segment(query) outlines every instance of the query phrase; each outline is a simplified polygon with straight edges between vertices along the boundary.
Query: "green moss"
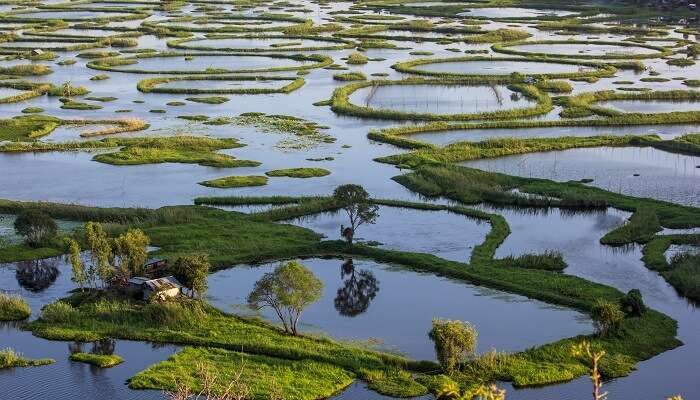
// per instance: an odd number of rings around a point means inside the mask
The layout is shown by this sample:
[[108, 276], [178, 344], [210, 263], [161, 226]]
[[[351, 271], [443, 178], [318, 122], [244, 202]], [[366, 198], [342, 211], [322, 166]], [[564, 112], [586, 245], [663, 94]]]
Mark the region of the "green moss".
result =
[[117, 355], [109, 355], [86, 353], [82, 353], [74, 353], [69, 356], [70, 360], [76, 362], [80, 362], [90, 364], [102, 368], [110, 368], [117, 365], [122, 363], [124, 360], [123, 358]]
[[274, 177], [284, 177], [301, 178], [305, 178], [320, 177], [329, 175], [331, 172], [325, 169], [321, 168], [291, 168], [287, 169], [282, 169], [272, 170], [265, 173], [267, 176]]
[[268, 177], [264, 176], [231, 176], [227, 177], [219, 178], [212, 180], [204, 181], [199, 183], [200, 185], [209, 187], [218, 188], [231, 188], [253, 186], [262, 186], [267, 184]]

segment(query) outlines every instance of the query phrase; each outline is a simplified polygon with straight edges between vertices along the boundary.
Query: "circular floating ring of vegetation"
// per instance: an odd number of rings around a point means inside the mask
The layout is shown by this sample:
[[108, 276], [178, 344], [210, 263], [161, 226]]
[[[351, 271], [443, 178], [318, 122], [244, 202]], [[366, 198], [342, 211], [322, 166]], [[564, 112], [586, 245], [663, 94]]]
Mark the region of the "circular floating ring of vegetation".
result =
[[[203, 38], [184, 38], [171, 40], [167, 42], [168, 47], [186, 50], [215, 51], [227, 52], [250, 53], [285, 52], [298, 51], [339, 50], [353, 48], [357, 46], [356, 42], [350, 40], [339, 38], [303, 35], [223, 35]], [[205, 46], [195, 46], [186, 44], [204, 40], [220, 40], [231, 39], [257, 39], [264, 40], [271, 39], [302, 40], [310, 40], [331, 43], [327, 45], [302, 47], [288, 46], [271, 47], [267, 48], [262, 47], [256, 48], [221, 48]]]
[[[44, 22], [48, 19], [46, 17], [34, 18], [25, 16], [28, 15], [55, 11], [57, 13], [57, 17], [51, 19], [74, 22], [97, 21], [106, 21], [113, 22], [133, 20], [144, 19], [150, 16], [150, 13], [143, 9], [137, 9], [133, 10], [122, 8], [116, 10], [102, 8], [88, 7], [69, 7], [47, 6], [40, 6], [35, 10], [28, 11], [24, 10], [5, 14], [0, 18], [0, 22], [17, 22], [21, 23]], [[99, 15], [84, 17], [61, 17], [59, 13], [64, 12], [77, 12], [90, 12], [108, 14], [119, 14], [117, 15], [109, 15], [101, 17]]]
[[[258, 16], [252, 17], [241, 15], [229, 15], [197, 17], [181, 17], [157, 21], [145, 21], [141, 26], [151, 29], [166, 29], [171, 31], [186, 32], [228, 33], [263, 32], [269, 32], [280, 31], [293, 26], [307, 23], [305, 19], [296, 17], [273, 14], [263, 14]], [[204, 22], [222, 24], [226, 24], [228, 20], [235, 21], [247, 21], [253, 24], [259, 21], [280, 22], [290, 22], [290, 25], [265, 27], [248, 27], [230, 23], [231, 26], [217, 27], [207, 27], [205, 23], [200, 26], [172, 25], [163, 25], [166, 23], [195, 23]]]
[[[604, 107], [596, 106], [595, 103], [599, 102], [620, 100], [641, 101], [655, 101], [659, 100], [676, 101], [696, 101], [700, 102], [700, 91], [688, 90], [655, 91], [637, 92], [621, 92], [610, 90], [590, 92], [583, 93], [559, 99], [558, 103], [563, 106], [562, 117], [577, 118], [595, 115], [606, 117], [618, 117], [624, 119], [629, 119], [631, 123], [635, 123], [632, 120], [643, 114], [638, 112], [626, 112]], [[677, 123], [679, 117], [681, 122], [686, 121], [688, 115], [695, 114], [700, 114], [698, 111], [675, 111], [673, 112], [662, 112], [653, 114], [660, 123]]]
[[[166, 52], [164, 53], [155, 53], [137, 54], [136, 56], [124, 57], [115, 57], [96, 59], [88, 63], [87, 67], [93, 69], [107, 71], [140, 74], [194, 75], [213, 75], [239, 73], [253, 73], [307, 70], [326, 67], [333, 63], [332, 58], [324, 55], [304, 55], [298, 54], [294, 55], [272, 54], [204, 52], [195, 54], [187, 53]], [[275, 67], [255, 69], [216, 69], [210, 68], [203, 70], [148, 70], [119, 68], [125, 66], [138, 64], [139, 59], [154, 58], [185, 57], [190, 56], [244, 57], [263, 57], [277, 59], [283, 59], [312, 62], [311, 64], [285, 67]]]
[[361, 88], [397, 85], [413, 85], [466, 86], [493, 83], [488, 81], [478, 79], [468, 80], [458, 80], [410, 78], [403, 80], [380, 80], [357, 82], [335, 89], [330, 100], [331, 109], [338, 114], [350, 115], [358, 117], [395, 120], [457, 121], [463, 121], [481, 119], [513, 119], [544, 114], [552, 110], [552, 100], [547, 94], [540, 91], [535, 86], [522, 84], [513, 84], [509, 86], [510, 90], [516, 91], [527, 97], [536, 101], [536, 105], [531, 107], [462, 114], [441, 114], [409, 112], [394, 110], [378, 109], [371, 107], [355, 105], [349, 101], [350, 95]]
[[[54, 29], [55, 28], [48, 29], [23, 31], [23, 36], [30, 38], [35, 38], [54, 41], [56, 39], [80, 40], [81, 41], [90, 40], [101, 41], [109, 39], [119, 39], [136, 38], [141, 36], [144, 34], [139, 31], [125, 31], [111, 35], [99, 36], [91, 36], [87, 35], [54, 33], [65, 28], [61, 27]], [[98, 30], [101, 28], [80, 28], [70, 27], [70, 29], [85, 29]], [[113, 29], [104, 29], [110, 31]]]
[[[519, 56], [534, 57], [566, 58], [587, 59], [644, 59], [665, 57], [673, 54], [672, 50], [663, 47], [629, 42], [591, 41], [585, 41], [554, 40], [550, 41], [520, 41], [504, 43], [496, 43], [490, 47], [495, 52]], [[604, 45], [624, 47], [635, 47], [644, 48], [656, 51], [656, 53], [648, 54], [609, 54], [601, 55], [579, 54], [568, 54], [546, 53], [530, 52], [513, 49], [512, 47], [523, 45], [557, 45], [555, 44], [578, 45], [576, 44], [589, 45]]]
[[595, 62], [590, 62], [571, 60], [553, 60], [549, 58], [531, 57], [525, 58], [513, 57], [464, 56], [466, 57], [440, 58], [432, 58], [417, 59], [404, 62], [400, 62], [392, 65], [393, 69], [399, 72], [426, 76], [456, 78], [479, 78], [493, 81], [512, 82], [513, 80], [510, 74], [472, 74], [453, 72], [447, 72], [425, 71], [417, 69], [414, 67], [426, 65], [442, 63], [483, 61], [496, 62], [502, 61], [507, 62], [535, 62], [571, 65], [594, 68], [592, 70], [566, 73], [521, 74], [528, 76], [533, 76], [548, 79], [562, 79], [592, 77], [608, 77], [612, 76], [616, 73], [617, 68], [610, 64]]
[[[159, 77], [141, 80], [137, 85], [138, 90], [145, 93], [195, 94], [258, 94], [289, 93], [302, 87], [305, 83], [304, 78], [298, 77], [256, 76], [248, 76], [240, 75], [234, 76], [214, 75], [212, 76], [193, 76]], [[158, 85], [177, 81], [283, 81], [291, 81], [287, 84], [277, 88], [256, 88], [252, 87], [248, 88], [214, 89], [186, 88], [159, 88]]]

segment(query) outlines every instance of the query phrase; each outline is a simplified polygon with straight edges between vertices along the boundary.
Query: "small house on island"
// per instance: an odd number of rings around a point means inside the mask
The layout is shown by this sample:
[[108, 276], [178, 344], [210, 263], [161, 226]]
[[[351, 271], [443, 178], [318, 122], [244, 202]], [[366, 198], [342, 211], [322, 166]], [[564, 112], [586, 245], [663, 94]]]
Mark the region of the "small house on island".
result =
[[137, 296], [147, 300], [154, 294], [161, 299], [173, 298], [179, 296], [182, 292], [183, 286], [172, 276], [153, 279], [145, 277], [133, 277], [128, 282], [128, 289]]

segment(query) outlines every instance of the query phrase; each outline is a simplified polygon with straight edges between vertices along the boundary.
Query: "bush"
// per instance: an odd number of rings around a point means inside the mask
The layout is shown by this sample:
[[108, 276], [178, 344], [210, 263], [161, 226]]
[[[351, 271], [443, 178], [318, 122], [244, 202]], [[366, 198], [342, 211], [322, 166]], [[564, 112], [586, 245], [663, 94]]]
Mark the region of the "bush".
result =
[[598, 300], [593, 306], [591, 310], [591, 316], [594, 322], [594, 325], [599, 336], [604, 337], [617, 332], [621, 326], [625, 316], [619, 304], [602, 300]]
[[643, 300], [641, 292], [637, 289], [631, 289], [625, 296], [620, 299], [620, 305], [622, 309], [627, 315], [632, 316], [639, 317], [646, 311], [646, 307]]
[[63, 301], [58, 301], [58, 302], [47, 304], [42, 310], [40, 318], [45, 322], [64, 323], [72, 321], [76, 317], [78, 316], [78, 312], [73, 308], [71, 304]]
[[430, 339], [434, 342], [437, 358], [440, 364], [447, 373], [453, 373], [466, 358], [474, 354], [477, 341], [477, 333], [475, 328], [470, 323], [456, 320], [450, 320], [434, 319], [432, 323], [432, 328], [429, 334]]
[[14, 226], [15, 230], [19, 235], [24, 236], [27, 244], [32, 247], [38, 247], [56, 236], [58, 228], [54, 220], [46, 213], [36, 210], [27, 210], [20, 214], [15, 221]]

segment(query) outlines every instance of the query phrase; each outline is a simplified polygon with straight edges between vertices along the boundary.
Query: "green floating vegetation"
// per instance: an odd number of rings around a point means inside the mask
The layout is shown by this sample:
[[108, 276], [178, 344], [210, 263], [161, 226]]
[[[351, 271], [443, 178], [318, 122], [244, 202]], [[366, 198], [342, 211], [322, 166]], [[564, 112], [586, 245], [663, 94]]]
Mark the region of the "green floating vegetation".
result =
[[367, 79], [366, 75], [361, 72], [351, 72], [347, 73], [341, 73], [335, 74], [333, 75], [333, 79], [339, 81], [363, 81]]
[[517, 84], [509, 85], [508, 88], [536, 101], [536, 105], [529, 107], [464, 114], [441, 114], [406, 112], [396, 110], [378, 109], [367, 106], [358, 106], [349, 101], [350, 95], [360, 89], [369, 87], [375, 90], [381, 86], [400, 85], [436, 85], [440, 86], [451, 85], [472, 85], [489, 83], [481, 79], [476, 79], [468, 81], [414, 78], [410, 78], [402, 80], [376, 80], [352, 83], [334, 90], [331, 100], [331, 107], [334, 112], [341, 114], [367, 118], [402, 120], [431, 120], [444, 121], [486, 119], [506, 119], [524, 117], [543, 114], [552, 110], [552, 100], [546, 93], [542, 92], [532, 85]]
[[661, 231], [662, 227], [657, 216], [652, 209], [639, 208], [631, 217], [628, 222], [617, 228], [609, 232], [599, 240], [602, 244], [613, 245], [624, 245], [632, 243], [645, 243], [653, 239], [657, 232]]
[[[629, 42], [620, 41], [616, 42], [592, 40], [587, 41], [573, 40], [542, 40], [540, 41], [515, 41], [504, 43], [496, 43], [491, 47], [494, 52], [520, 56], [528, 56], [558, 58], [591, 59], [644, 59], [665, 57], [671, 55], [673, 51], [665, 47]], [[539, 53], [535, 52], [522, 51], [512, 48], [521, 45], [558, 45], [556, 44], [575, 45], [597, 45], [627, 47], [639, 47], [655, 51], [652, 53], [630, 54], [631, 53], [610, 53], [602, 55], [582, 54]]]
[[224, 168], [255, 166], [261, 165], [258, 161], [239, 160], [227, 154], [214, 153], [218, 150], [238, 148], [244, 146], [235, 139], [228, 138], [222, 139], [192, 136], [176, 136], [172, 137], [114, 138], [104, 139], [97, 141], [55, 143], [35, 142], [8, 143], [0, 146], [0, 152], [36, 152], [110, 149], [118, 149], [118, 151], [98, 154], [93, 157], [94, 161], [115, 165], [135, 165], [165, 163], [187, 163]]
[[461, 40], [467, 43], [493, 43], [517, 41], [526, 39], [532, 36], [532, 35], [525, 31], [519, 29], [505, 28], [499, 28], [499, 29], [465, 37]]
[[560, 60], [543, 57], [536, 57], [530, 56], [525, 58], [511, 57], [463, 56], [465, 57], [433, 58], [419, 59], [393, 64], [392, 68], [400, 72], [427, 76], [457, 78], [464, 78], [469, 77], [476, 78], [480, 78], [491, 81], [498, 81], [506, 83], [522, 83], [526, 75], [518, 74], [503, 75], [483, 74], [467, 74], [455, 72], [444, 72], [426, 71], [415, 67], [434, 64], [449, 63], [487, 61], [496, 63], [501, 62], [534, 62], [573, 65], [584, 67], [590, 67], [590, 69], [569, 73], [554, 73], [528, 74], [528, 76], [534, 76], [549, 79], [559, 79], [593, 77], [608, 77], [612, 76], [617, 72], [617, 68], [613, 64], [597, 62], [591, 62], [572, 60]]
[[[258, 76], [246, 76], [238, 75], [234, 76], [225, 75], [195, 76], [160, 77], [141, 80], [137, 85], [138, 90], [145, 93], [197, 94], [260, 94], [283, 93], [290, 93], [302, 87], [305, 83], [304, 78], [298, 77]], [[289, 81], [291, 82], [277, 88], [258, 88], [254, 87], [244, 88], [164, 88], [157, 86], [167, 83], [177, 81], [218, 81], [248, 81], [252, 82], [267, 81]]]
[[186, 98], [186, 100], [199, 103], [210, 104], [222, 104], [229, 101], [230, 99], [226, 97], [220, 96], [211, 96], [209, 97], [190, 97]]
[[27, 319], [31, 314], [31, 309], [27, 302], [23, 298], [2, 293], [0, 293], [0, 321], [14, 321]]
[[103, 108], [102, 106], [98, 105], [80, 102], [75, 101], [71, 100], [67, 100], [62, 104], [60, 108], [62, 109], [85, 110], [98, 110]]
[[204, 181], [199, 183], [200, 185], [215, 188], [232, 188], [254, 186], [262, 186], [267, 184], [268, 177], [264, 176], [259, 176], [251, 175], [249, 176], [231, 176]]
[[22, 109], [21, 112], [27, 114], [41, 113], [45, 111], [43, 108], [39, 107], [29, 107]]
[[106, 80], [110, 78], [109, 75], [105, 74], [97, 74], [99, 75], [95, 75], [90, 78], [91, 81], [99, 81]]
[[[246, 35], [209, 35], [205, 38], [187, 37], [174, 39], [167, 42], [168, 47], [186, 50], [213, 51], [226, 52], [253, 53], [279, 52], [290, 51], [308, 51], [337, 50], [353, 48], [357, 45], [355, 42], [338, 37], [333, 37], [313, 35], [291, 35], [287, 34], [273, 35], [248, 34]], [[234, 48], [228, 47], [198, 46], [197, 42], [203, 40], [215, 40], [217, 39], [223, 40], [228, 39], [258, 39], [263, 40], [272, 39], [301, 40], [311, 40], [326, 43], [314, 46], [299, 46], [294, 42], [288, 42], [283, 45], [265, 47], [264, 43], [261, 47], [252, 48], [244, 47]]]
[[15, 351], [9, 348], [0, 350], [0, 370], [8, 368], [18, 367], [41, 366], [51, 364], [56, 361], [52, 359], [28, 359], [23, 357]]
[[265, 173], [267, 176], [274, 177], [281, 177], [304, 178], [321, 177], [329, 175], [331, 172], [325, 169], [321, 168], [316, 168], [302, 167], [300, 168], [296, 168], [282, 169], [272, 170]]
[[277, 143], [276, 147], [287, 150], [293, 150], [306, 149], [320, 145], [324, 143], [333, 143], [336, 139], [328, 133], [321, 132], [326, 128], [314, 122], [291, 116], [268, 114], [255, 112], [241, 114], [235, 117], [223, 117], [206, 120], [205, 124], [214, 125], [234, 124], [241, 126], [251, 126], [263, 132], [289, 135], [293, 138], [286, 138]]
[[369, 58], [363, 54], [358, 52], [353, 52], [347, 57], [346, 62], [347, 64], [356, 65], [366, 64], [369, 60]]
[[378, 161], [398, 165], [412, 167], [424, 164], [450, 163], [487, 158], [494, 158], [509, 155], [587, 147], [648, 145], [659, 140], [657, 136], [602, 136], [582, 137], [532, 138], [501, 138], [489, 139], [479, 142], [458, 142], [440, 148], [436, 147], [427, 147], [413, 152], [382, 157], [375, 159]]
[[123, 358], [117, 355], [109, 355], [88, 353], [84, 353], [78, 352], [70, 355], [69, 360], [76, 362], [80, 362], [90, 364], [102, 368], [110, 368], [117, 365], [122, 363], [124, 360]]
[[19, 118], [5, 119], [0, 120], [0, 141], [19, 141], [32, 140], [49, 134], [59, 126], [61, 121], [56, 118], [36, 116], [28, 116]]
[[98, 70], [140, 74], [187, 75], [207, 75], [241, 73], [253, 73], [308, 70], [330, 66], [333, 62], [333, 58], [323, 55], [304, 55], [300, 54], [292, 55], [264, 53], [266, 54], [244, 53], [200, 52], [196, 56], [238, 57], [242, 56], [251, 57], [261, 57], [273, 59], [284, 59], [298, 61], [303, 64], [296, 66], [284, 66], [252, 69], [248, 68], [241, 69], [209, 68], [202, 70], [151, 70], [135, 68], [123, 68], [129, 66], [138, 65], [138, 61], [142, 59], [163, 58], [166, 65], [168, 59], [192, 56], [188, 53], [172, 52], [155, 52], [153, 53], [141, 53], [134, 56], [101, 58], [93, 60], [86, 65], [89, 68]]
[[262, 355], [255, 355], [214, 348], [196, 348], [188, 347], [165, 361], [157, 364], [139, 373], [130, 380], [129, 387], [137, 389], [166, 389], [175, 390], [173, 376], [178, 377], [178, 382], [193, 388], [199, 388], [201, 383], [196, 366], [203, 363], [211, 373], [218, 377], [219, 387], [214, 389], [224, 390], [226, 385], [241, 374], [239, 379], [244, 382], [253, 398], [269, 398], [274, 395], [279, 395], [288, 400], [312, 400], [330, 397], [354, 381], [355, 374], [332, 364], [311, 360], [290, 360]]

